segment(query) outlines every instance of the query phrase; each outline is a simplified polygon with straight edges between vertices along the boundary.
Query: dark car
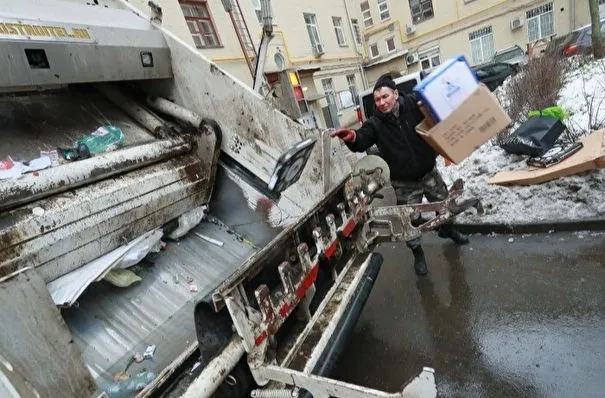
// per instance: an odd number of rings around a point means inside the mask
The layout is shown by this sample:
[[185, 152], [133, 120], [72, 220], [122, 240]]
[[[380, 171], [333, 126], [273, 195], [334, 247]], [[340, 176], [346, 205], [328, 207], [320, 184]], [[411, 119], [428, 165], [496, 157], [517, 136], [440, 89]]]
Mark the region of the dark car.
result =
[[515, 66], [508, 63], [488, 63], [490, 64], [481, 65], [473, 67], [474, 70], [479, 80], [483, 83], [493, 92], [498, 87], [510, 76], [516, 74], [518, 69]]
[[[566, 56], [570, 56], [580, 54], [586, 54], [592, 52], [592, 29], [591, 25], [587, 25], [566, 35], [555, 38], [549, 44], [546, 49], [547, 52], [554, 52]], [[605, 19], [602, 19], [600, 31], [602, 36], [605, 37]]]

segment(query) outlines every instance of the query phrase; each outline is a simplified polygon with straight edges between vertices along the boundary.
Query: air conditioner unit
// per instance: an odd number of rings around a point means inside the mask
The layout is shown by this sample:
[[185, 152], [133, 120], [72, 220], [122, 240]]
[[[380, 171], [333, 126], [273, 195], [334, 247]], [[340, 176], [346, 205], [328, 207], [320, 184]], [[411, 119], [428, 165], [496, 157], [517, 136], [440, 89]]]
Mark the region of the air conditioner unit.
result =
[[419, 60], [418, 53], [411, 53], [406, 56], [406, 61], [407, 65], [411, 65], [417, 63]]
[[409, 35], [407, 36], [413, 35], [416, 31], [416, 26], [414, 25], [407, 25], [406, 23], [406, 35]]
[[322, 44], [320, 43], [316, 43], [314, 46], [314, 52], [316, 56], [317, 56], [321, 55], [325, 53], [325, 51]]
[[520, 28], [524, 25], [524, 23], [523, 19], [519, 18], [514, 18], [516, 19], [512, 19], [510, 23], [511, 30], [516, 30]]

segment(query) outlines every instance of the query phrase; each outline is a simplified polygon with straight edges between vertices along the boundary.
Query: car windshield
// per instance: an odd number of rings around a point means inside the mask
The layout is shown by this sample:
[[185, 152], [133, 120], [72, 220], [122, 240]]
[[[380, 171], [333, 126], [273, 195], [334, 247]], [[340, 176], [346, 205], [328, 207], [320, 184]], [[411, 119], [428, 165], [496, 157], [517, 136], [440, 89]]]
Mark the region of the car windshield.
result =
[[508, 50], [498, 53], [494, 56], [494, 62], [501, 62], [513, 59], [514, 58], [521, 56], [524, 54], [521, 48], [517, 47], [515, 47]]

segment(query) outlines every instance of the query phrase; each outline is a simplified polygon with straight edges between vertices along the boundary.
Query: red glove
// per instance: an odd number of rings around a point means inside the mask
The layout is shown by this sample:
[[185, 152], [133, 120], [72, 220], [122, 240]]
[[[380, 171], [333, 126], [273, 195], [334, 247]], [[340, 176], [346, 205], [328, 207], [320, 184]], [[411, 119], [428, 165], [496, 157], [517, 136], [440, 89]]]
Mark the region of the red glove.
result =
[[343, 128], [339, 128], [341, 129], [337, 129], [331, 133], [331, 137], [338, 137], [344, 141], [347, 142], [354, 142], [356, 138], [356, 134], [354, 130]]

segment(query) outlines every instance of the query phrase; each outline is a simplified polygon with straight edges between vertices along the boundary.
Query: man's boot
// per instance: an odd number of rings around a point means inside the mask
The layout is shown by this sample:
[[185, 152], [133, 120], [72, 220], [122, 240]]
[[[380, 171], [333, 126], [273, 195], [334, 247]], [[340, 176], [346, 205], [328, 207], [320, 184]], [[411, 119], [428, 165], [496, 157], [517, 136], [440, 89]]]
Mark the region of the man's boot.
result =
[[422, 276], [428, 274], [428, 269], [425, 258], [423, 250], [421, 245], [419, 245], [412, 249], [414, 257], [414, 268], [417, 275]]
[[450, 223], [444, 224], [438, 229], [438, 236], [441, 238], [449, 238], [453, 240], [456, 244], [460, 245], [469, 244], [469, 239], [468, 235], [462, 233], [454, 229], [453, 225]]

